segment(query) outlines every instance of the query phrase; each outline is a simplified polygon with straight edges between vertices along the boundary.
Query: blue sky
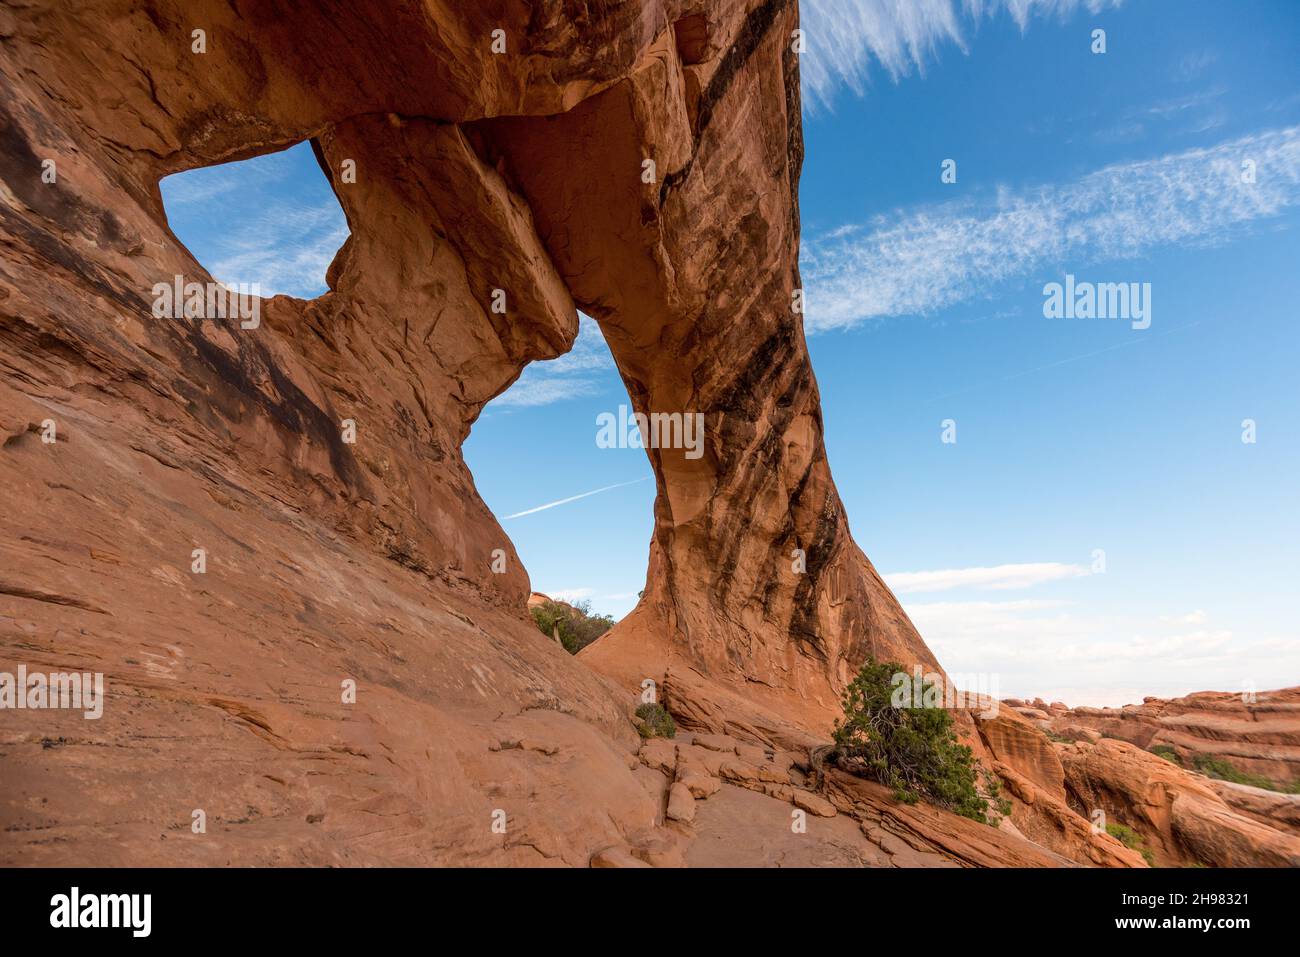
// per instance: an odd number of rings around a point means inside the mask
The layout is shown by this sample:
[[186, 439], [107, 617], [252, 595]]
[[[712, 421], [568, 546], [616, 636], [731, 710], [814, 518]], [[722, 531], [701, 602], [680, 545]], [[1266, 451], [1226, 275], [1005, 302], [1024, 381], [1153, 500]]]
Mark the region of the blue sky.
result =
[[[893, 586], [948, 671], [996, 675], [1001, 694], [1115, 705], [1203, 689], [1238, 690], [1300, 684], [1300, 631], [1294, 579], [1300, 564], [1297, 304], [1300, 300], [1300, 4], [1290, 1], [1070, 0], [803, 0], [806, 162], [801, 187], [806, 329], [823, 400], [830, 461], [857, 540]], [[644, 583], [654, 488], [643, 451], [595, 447], [596, 417], [628, 399], [595, 323], [586, 319], [572, 353], [532, 367], [482, 415], [464, 449], [480, 492], [511, 535], [539, 591], [589, 600], [597, 611], [625, 615]], [[264, 291], [315, 296], [347, 226], [306, 145], [272, 156], [167, 178], [162, 187], [172, 228], [219, 280], [261, 282]], [[1070, 273], [1081, 281], [1150, 283], [1151, 327], [1114, 319], [1045, 319], [1043, 286]], [[252, 230], [214, 229], [237, 208], [254, 218]], [[942, 420], [955, 420], [957, 443], [940, 442]], [[956, 183], [940, 182], [943, 160], [956, 160]], [[1255, 420], [1258, 441], [1242, 443], [1242, 420]], [[1095, 28], [1106, 30], [1106, 53], [1091, 53]], [[1254, 163], [1254, 183], [1242, 183], [1242, 160]], [[1105, 551], [1105, 572], [1094, 571], [1095, 550]]]

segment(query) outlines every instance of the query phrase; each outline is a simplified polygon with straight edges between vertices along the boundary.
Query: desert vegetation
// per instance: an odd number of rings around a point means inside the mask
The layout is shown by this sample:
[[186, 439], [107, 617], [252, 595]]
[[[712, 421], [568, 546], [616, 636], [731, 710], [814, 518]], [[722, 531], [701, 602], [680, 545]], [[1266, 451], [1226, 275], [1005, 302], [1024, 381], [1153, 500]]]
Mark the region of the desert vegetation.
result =
[[[833, 760], [840, 768], [890, 786], [899, 800], [910, 804], [922, 799], [978, 821], [989, 824], [989, 802], [979, 792], [971, 749], [957, 741], [951, 714], [941, 707], [896, 707], [892, 701], [892, 677], [907, 670], [899, 663], [868, 660], [843, 695], [843, 717], [835, 724]], [[986, 794], [997, 790], [989, 787], [986, 775]]]
[[541, 632], [551, 638], [557, 637], [564, 648], [571, 654], [575, 654], [611, 628], [615, 622], [611, 616], [593, 614], [589, 602], [581, 601], [571, 604], [553, 601], [547, 601], [530, 609], [531, 616]]
[[1193, 760], [1193, 768], [1210, 778], [1263, 789], [1293, 794], [1300, 794], [1300, 780], [1282, 783], [1263, 776], [1242, 771], [1224, 759], [1211, 755], [1197, 755]]
[[636, 711], [638, 733], [644, 738], [660, 737], [665, 738], [673, 738], [676, 734], [676, 723], [670, 714], [660, 705], [656, 703], [642, 703]]

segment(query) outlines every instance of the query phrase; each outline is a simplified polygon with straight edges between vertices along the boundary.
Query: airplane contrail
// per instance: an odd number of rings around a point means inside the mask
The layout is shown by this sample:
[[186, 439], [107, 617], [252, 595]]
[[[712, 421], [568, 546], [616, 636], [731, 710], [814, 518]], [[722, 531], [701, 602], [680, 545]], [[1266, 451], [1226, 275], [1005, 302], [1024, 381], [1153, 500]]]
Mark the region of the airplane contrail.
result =
[[502, 520], [509, 520], [538, 512], [617, 488], [633, 485], [648, 480], [651, 476], [645, 476], [639, 479], [607, 486], [541, 505], [509, 515], [504, 516]]
[[931, 397], [930, 401], [936, 401], [969, 392], [1000, 381], [1009, 381], [1070, 363], [1143, 342], [1147, 340], [1161, 338], [1193, 328], [1202, 324], [1206, 320], [1196, 320], [1180, 326], [1150, 334], [1130, 338], [1115, 344], [1093, 351], [1060, 359], [1047, 364], [1003, 376], [997, 380], [989, 380], [958, 390]]

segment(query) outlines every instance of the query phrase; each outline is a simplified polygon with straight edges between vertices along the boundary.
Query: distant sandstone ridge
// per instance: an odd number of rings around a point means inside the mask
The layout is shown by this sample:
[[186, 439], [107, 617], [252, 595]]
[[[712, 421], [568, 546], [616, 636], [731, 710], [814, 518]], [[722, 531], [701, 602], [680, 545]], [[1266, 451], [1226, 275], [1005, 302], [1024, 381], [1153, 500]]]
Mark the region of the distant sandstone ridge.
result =
[[1092, 808], [1109, 808], [1121, 822], [1143, 834], [1158, 864], [1300, 866], [1300, 687], [1253, 693], [1201, 692], [1174, 699], [1146, 698], [1142, 704], [1115, 708], [1068, 708], [1064, 703], [1007, 699], [1003, 703], [1053, 738], [1069, 802], [1083, 813]]
[[[1146, 866], [1142, 853], [1089, 820], [1092, 805], [1170, 839], [1156, 854], [1235, 863], [1294, 861], [1294, 839], [1270, 828], [1250, 835], [1185, 772], [1133, 746], [1094, 743], [1087, 768], [1016, 711], [959, 714], [962, 736], [1009, 792], [1013, 811], [995, 828], [924, 805], [900, 805], [887, 790], [820, 761], [845, 685], [868, 656], [938, 671], [941, 667], [853, 538], [826, 459], [819, 395], [802, 332], [798, 191], [803, 152], [795, 0], [648, 0], [642, 3], [477, 4], [448, 0], [280, 5], [191, 0], [84, 4], [39, 1], [0, 8], [0, 616], [0, 661], [33, 671], [103, 673], [103, 717], [49, 708], [0, 711], [0, 865], [643, 865], [773, 863], [920, 866]], [[529, 621], [530, 580], [506, 534], [478, 495], [461, 447], [483, 409], [532, 362], [568, 352], [578, 332], [578, 307], [598, 320], [636, 411], [703, 414], [704, 450], [648, 449], [657, 487], [646, 590], [635, 611], [575, 659]], [[156, 316], [152, 290], [213, 279], [170, 231], [157, 184], [166, 175], [281, 150], [308, 140], [345, 213], [350, 235], [329, 268], [324, 296], [260, 300], [255, 326], [228, 315]], [[684, 732], [642, 742], [633, 716], [649, 686]], [[1130, 804], [1129, 782], [1166, 782], [1155, 810]], [[249, 230], [253, 211], [229, 210], [223, 228]]]
[[1005, 699], [1003, 703], [1059, 732], [1081, 727], [1095, 729], [1105, 736], [1124, 740], [1146, 749], [1159, 748], [1170, 750], [1189, 766], [1199, 755], [1221, 758], [1244, 773], [1256, 775], [1282, 783], [1300, 781], [1300, 687], [1246, 694], [1229, 692], [1199, 692], [1175, 699], [1145, 698], [1143, 703], [1116, 708], [1068, 707], [1062, 703]]

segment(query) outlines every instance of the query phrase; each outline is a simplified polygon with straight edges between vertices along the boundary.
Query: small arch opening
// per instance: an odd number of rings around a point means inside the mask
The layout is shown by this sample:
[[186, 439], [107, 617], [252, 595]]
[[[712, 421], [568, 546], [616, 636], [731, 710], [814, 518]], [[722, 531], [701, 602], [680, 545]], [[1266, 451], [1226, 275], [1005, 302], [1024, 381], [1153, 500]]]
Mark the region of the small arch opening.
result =
[[655, 481], [645, 449], [598, 443], [598, 416], [632, 414], [628, 393], [596, 320], [580, 313], [579, 333], [571, 351], [555, 359], [530, 363], [512, 387], [488, 403], [462, 448], [479, 492], [507, 532], [530, 575], [534, 594], [583, 607], [592, 615], [621, 619], [635, 607], [645, 583], [654, 518]]
[[287, 295], [313, 300], [327, 291], [326, 271], [350, 233], [346, 217], [307, 140], [286, 149], [244, 160], [189, 170], [165, 177], [159, 184], [168, 224], [176, 237], [217, 281], [232, 289], [241, 283], [257, 286], [261, 296]]

